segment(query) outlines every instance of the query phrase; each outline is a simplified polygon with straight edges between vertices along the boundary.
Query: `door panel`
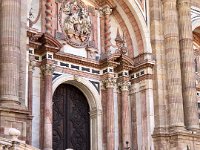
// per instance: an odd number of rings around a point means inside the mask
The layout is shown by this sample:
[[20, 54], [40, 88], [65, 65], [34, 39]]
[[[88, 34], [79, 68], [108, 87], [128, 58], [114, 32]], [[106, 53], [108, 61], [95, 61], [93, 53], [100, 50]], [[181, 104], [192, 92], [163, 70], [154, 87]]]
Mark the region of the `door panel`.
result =
[[90, 150], [90, 125], [89, 110], [89, 106], [87, 102], [87, 100], [82, 92], [74, 86], [66, 84], [61, 84], [56, 90], [53, 97], [53, 149], [56, 150], [64, 150], [68, 148], [72, 148], [75, 150]]

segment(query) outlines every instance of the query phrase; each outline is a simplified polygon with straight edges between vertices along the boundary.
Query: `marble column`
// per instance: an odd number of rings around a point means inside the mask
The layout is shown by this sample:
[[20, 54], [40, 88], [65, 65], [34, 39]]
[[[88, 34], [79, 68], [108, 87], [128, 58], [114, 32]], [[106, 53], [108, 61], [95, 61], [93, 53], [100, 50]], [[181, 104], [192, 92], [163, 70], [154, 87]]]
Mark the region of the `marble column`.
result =
[[176, 0], [163, 0], [163, 15], [164, 23], [163, 21], [164, 29], [164, 35], [165, 49], [166, 59], [167, 79], [168, 100], [169, 110], [169, 125], [172, 127], [183, 127], [184, 125], [183, 101], [182, 92], [181, 72], [180, 63], [179, 41], [178, 18]]
[[195, 82], [196, 81], [195, 76], [194, 54], [193, 49], [193, 37], [192, 32], [191, 11], [191, 0], [177, 0], [178, 4], [179, 22], [179, 30], [180, 46], [181, 60], [182, 80], [183, 95], [185, 120], [185, 124], [187, 128], [191, 129], [195, 128], [199, 128], [199, 123], [197, 107], [196, 91], [196, 87]]
[[100, 15], [100, 40], [101, 44], [100, 49], [101, 47], [101, 53], [104, 54], [105, 53], [104, 44], [105, 39], [104, 38], [104, 34], [105, 30], [104, 32], [105, 28], [104, 30], [105, 24], [104, 14], [103, 10], [101, 10], [99, 11]]
[[130, 124], [131, 126], [130, 115], [130, 106], [128, 97], [129, 95], [129, 84], [130, 86], [129, 82], [123, 82], [121, 85], [121, 118], [122, 116], [121, 122], [122, 120], [121, 124], [122, 130], [121, 128], [122, 134], [122, 149], [126, 148], [126, 142], [129, 142], [129, 147], [131, 144], [130, 145], [131, 139], [131, 131]]
[[119, 142], [119, 149], [122, 149], [122, 112], [121, 114], [122, 110], [121, 112], [122, 102], [122, 98], [121, 100], [122, 96], [121, 92], [120, 87], [118, 87], [117, 96], [118, 111], [118, 130], [119, 134], [118, 132]]
[[114, 86], [116, 82], [114, 78], [109, 78], [104, 82], [106, 82], [107, 96], [107, 108], [106, 113], [107, 119], [106, 124], [107, 122], [107, 146], [106, 150], [114, 150], [115, 146], [115, 142], [113, 141], [115, 141], [114, 132], [114, 93], [113, 95], [114, 90]]
[[106, 4], [103, 8], [103, 12], [105, 17], [104, 24], [105, 25], [104, 30], [104, 48], [106, 53], [109, 54], [110, 54], [111, 40], [111, 28], [110, 30], [111, 26], [111, 23], [110, 16], [112, 12], [112, 9], [107, 5]]
[[46, 0], [45, 8], [46, 6], [45, 13], [45, 19], [46, 23], [45, 21], [45, 27], [46, 33], [51, 34], [49, 35], [53, 35], [53, 4], [54, 0]]
[[12, 104], [19, 103], [19, 68], [20, 62], [19, 58], [20, 50], [20, 39], [21, 11], [21, 1], [19, 0], [1, 0], [1, 10], [0, 37], [0, 66], [1, 70], [0, 77], [0, 99], [2, 104], [3, 102]]
[[103, 116], [103, 130], [102, 128], [103, 132], [103, 144], [104, 150], [106, 148], [107, 138], [107, 109], [106, 111], [107, 107], [107, 101], [106, 96], [107, 98], [107, 92], [105, 87], [104, 86], [103, 84], [101, 87], [101, 92], [102, 102]]
[[44, 116], [43, 133], [44, 137], [43, 138], [43, 150], [52, 150], [52, 117], [53, 117], [52, 110], [52, 76], [54, 69], [53, 65], [50, 64], [46, 64], [41, 67], [44, 77], [44, 109], [43, 107], [44, 111], [43, 118]]

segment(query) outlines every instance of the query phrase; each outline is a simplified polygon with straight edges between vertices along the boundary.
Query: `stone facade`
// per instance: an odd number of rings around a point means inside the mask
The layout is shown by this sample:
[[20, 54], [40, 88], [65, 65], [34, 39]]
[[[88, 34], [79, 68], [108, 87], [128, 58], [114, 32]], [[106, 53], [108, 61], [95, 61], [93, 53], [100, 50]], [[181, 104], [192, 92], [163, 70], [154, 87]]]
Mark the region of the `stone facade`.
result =
[[169, 150], [200, 149], [200, 128], [199, 124], [200, 104], [200, 0], [101, 0], [20, 0], [0, 0], [1, 9], [0, 34], [0, 114], [0, 132], [2, 147], [13, 145], [8, 142], [6, 146], [4, 142], [9, 140], [9, 128], [17, 128], [21, 133], [18, 139], [39, 149], [52, 150], [53, 146], [53, 99], [54, 92], [60, 84], [70, 84], [78, 88], [85, 96], [89, 105], [90, 127], [90, 150], [116, 150], [120, 149], [149, 150]]

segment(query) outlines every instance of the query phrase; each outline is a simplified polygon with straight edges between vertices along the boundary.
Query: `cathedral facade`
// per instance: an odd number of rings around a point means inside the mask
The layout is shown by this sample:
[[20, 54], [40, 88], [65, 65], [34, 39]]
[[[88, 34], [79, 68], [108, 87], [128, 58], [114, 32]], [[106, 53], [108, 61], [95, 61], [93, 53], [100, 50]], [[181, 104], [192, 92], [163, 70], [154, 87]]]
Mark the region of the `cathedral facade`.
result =
[[79, 150], [182, 150], [196, 150], [200, 149], [200, 35], [200, 0], [194, 0], [27, 0], [0, 0], [0, 130], [0, 148], [5, 149], [12, 145], [16, 138], [11, 139], [11, 135], [19, 137], [14, 145], [22, 146], [18, 149], [64, 150], [68, 149]]

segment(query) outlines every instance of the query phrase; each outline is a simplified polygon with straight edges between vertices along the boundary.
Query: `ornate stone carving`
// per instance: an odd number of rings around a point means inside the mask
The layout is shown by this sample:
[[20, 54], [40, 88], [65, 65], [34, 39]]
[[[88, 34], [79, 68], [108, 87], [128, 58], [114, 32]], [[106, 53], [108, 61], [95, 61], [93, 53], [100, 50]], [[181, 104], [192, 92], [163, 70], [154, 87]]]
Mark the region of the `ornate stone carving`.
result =
[[34, 61], [30, 61], [28, 67], [28, 71], [31, 71], [31, 73], [34, 69], [36, 65], [36, 62]]
[[61, 27], [66, 38], [68, 44], [74, 47], [85, 47], [88, 43], [89, 38], [91, 33], [91, 21], [88, 12], [87, 8], [84, 4], [84, 3], [79, 0], [64, 0], [61, 8], [60, 15], [60, 19]]
[[105, 83], [104, 84], [106, 88], [113, 88], [114, 87], [116, 83], [116, 79], [114, 78], [109, 78], [101, 82]]
[[102, 8], [103, 13], [106, 15], [110, 15], [112, 12], [112, 8], [111, 10], [110, 6], [106, 5]]
[[54, 71], [55, 67], [54, 65], [50, 64], [46, 64], [42, 66], [41, 65], [41, 70], [43, 75], [52, 75]]
[[129, 91], [129, 86], [130, 88], [131, 83], [126, 81], [127, 82], [118, 83], [119, 88], [120, 86], [121, 91]]

